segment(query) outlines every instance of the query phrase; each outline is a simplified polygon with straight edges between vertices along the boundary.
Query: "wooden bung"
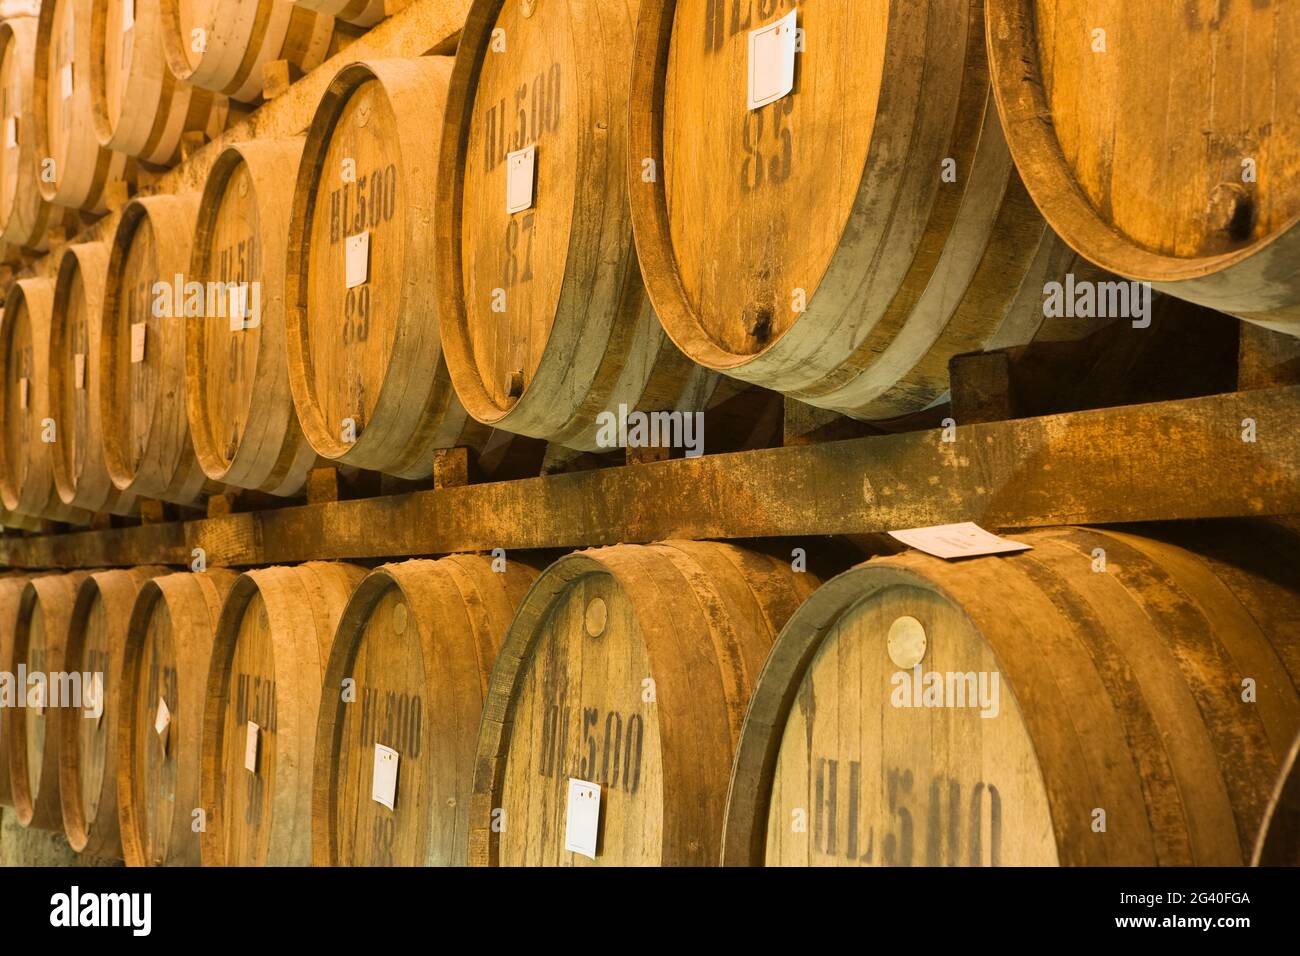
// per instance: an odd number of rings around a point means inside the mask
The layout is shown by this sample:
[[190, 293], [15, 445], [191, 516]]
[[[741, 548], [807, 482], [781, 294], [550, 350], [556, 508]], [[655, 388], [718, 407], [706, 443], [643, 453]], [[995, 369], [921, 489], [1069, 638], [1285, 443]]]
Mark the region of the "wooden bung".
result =
[[728, 865], [1157, 865], [1238, 866], [1249, 861], [1277, 775], [1300, 725], [1300, 538], [1278, 526], [1232, 526], [1161, 531], [1181, 541], [1070, 527], [1015, 534], [1032, 551], [948, 562], [914, 551], [865, 563], [824, 584], [785, 626], [754, 692], [733, 771], [722, 859]]
[[71, 223], [76, 217], [72, 211], [49, 203], [41, 195], [36, 140], [35, 96], [33, 87], [34, 63], [38, 20], [34, 17], [16, 17], [0, 22], [0, 178], [0, 240], [27, 249], [45, 252], [48, 248], [47, 232]]
[[79, 717], [83, 714], [84, 692], [81, 674], [70, 675], [65, 656], [68, 626], [77, 588], [86, 575], [84, 571], [36, 576], [28, 579], [19, 600], [12, 654], [14, 680], [21, 665], [28, 676], [27, 686], [19, 688], [24, 706], [10, 714], [3, 744], [7, 750], [10, 793], [17, 818], [22, 826], [51, 830], [62, 829], [59, 765], [59, 711], [66, 708]]
[[229, 570], [215, 568], [199, 573], [180, 573], [155, 577], [141, 586], [129, 622], [123, 660], [117, 747], [117, 783], [122, 849], [128, 866], [162, 865], [197, 866], [200, 862], [200, 834], [208, 816], [200, 801], [200, 765], [206, 683], [215, 630], [221, 606], [237, 575]]
[[136, 164], [124, 154], [100, 147], [95, 134], [91, 93], [91, 15], [95, 0], [52, 0], [41, 5], [34, 66], [35, 159], [42, 171], [38, 181], [41, 197], [57, 205], [99, 214], [106, 211], [105, 188], [111, 181], [134, 178]]
[[318, 454], [325, 459], [406, 478], [428, 478], [434, 450], [454, 446], [483, 447], [491, 431], [471, 420], [456, 397], [442, 357], [433, 300], [433, 233], [429, 223], [438, 170], [430, 116], [440, 115], [451, 70], [451, 58], [436, 56], [349, 64], [330, 82], [310, 126], [298, 175], [289, 234], [286, 285], [289, 378], [303, 431]]
[[317, 457], [299, 427], [289, 383], [285, 351], [285, 258], [293, 186], [303, 145], [302, 136], [280, 141], [253, 141], [226, 147], [209, 173], [200, 204], [188, 278], [204, 285], [206, 306], [201, 315], [186, 315], [185, 371], [187, 412], [196, 456], [207, 477], [234, 487], [259, 490], [278, 495], [299, 494]]
[[[17, 675], [17, 662], [14, 658], [14, 641], [22, 595], [31, 574], [21, 573], [7, 573], [0, 576], [0, 670]], [[0, 806], [14, 806], [10, 785], [7, 738], [10, 717], [22, 716], [22, 710], [15, 705], [25, 701], [26, 688], [18, 688], [15, 680], [14, 690], [15, 699], [11, 701], [6, 700], [0, 708]]]
[[159, 14], [159, 0], [107, 0], [94, 3], [91, 19], [90, 61], [87, 67], [95, 135], [100, 145], [157, 166], [170, 166], [180, 161], [183, 134], [193, 131], [212, 139], [224, 129], [229, 119], [240, 118], [238, 109], [232, 113], [227, 96], [195, 87], [171, 74], [163, 47], [164, 26]]
[[59, 430], [58, 441], [52, 445], [52, 468], [58, 496], [65, 505], [128, 516], [138, 509], [136, 496], [116, 489], [108, 473], [103, 446], [103, 415], [100, 390], [101, 320], [109, 253], [107, 242], [69, 244], [62, 251], [55, 283], [49, 344], [49, 411]]
[[201, 803], [208, 811], [207, 826], [200, 839], [203, 865], [234, 866], [305, 866], [311, 864], [313, 764], [323, 676], [338, 621], [366, 569], [346, 563], [311, 562], [295, 567], [274, 567], [247, 572], [239, 577], [226, 600], [217, 628], [208, 678], [202, 749]]
[[1300, 118], [1294, 109], [1280, 109], [1269, 90], [1295, 90], [1300, 81], [1297, 40], [1300, 35], [1300, 8], [1288, 3], [1245, 3], [1236, 5], [1085, 3], [1080, 0], [988, 0], [989, 58], [999, 110], [1014, 159], [1039, 209], [1064, 240], [1090, 260], [1121, 275], [1150, 282], [1158, 289], [1290, 334], [1300, 334], [1300, 190], [1295, 173]]
[[50, 417], [48, 360], [54, 281], [42, 278], [19, 279], [7, 297], [3, 323], [0, 327], [0, 367], [4, 373], [3, 395], [0, 404], [0, 498], [7, 509], [35, 517], [81, 524], [89, 522], [90, 512], [63, 504], [57, 493], [53, 473], [54, 448], [62, 438], [60, 422]]
[[[189, 304], [206, 307], [184, 290], [200, 197], [189, 194], [136, 198], [123, 209], [112, 243], [103, 302], [100, 366], [100, 386], [105, 460], [116, 488], [181, 505], [196, 505], [205, 491], [206, 479], [194, 453], [185, 406], [184, 318]], [[206, 486], [209, 492], [220, 489], [215, 484]]]
[[[645, 0], [638, 5], [637, 46], [632, 60], [629, 139], [625, 153], [636, 241], [647, 288], [668, 335], [694, 361], [809, 404], [870, 422], [915, 413], [945, 398], [948, 360], [955, 354], [1022, 344], [1037, 336], [1068, 337], [1080, 334], [1073, 319], [1044, 319], [1046, 284], [1073, 270], [1093, 279], [1046, 227], [1015, 173], [993, 105], [984, 50], [982, 5], [964, 0], [930, 0], [922, 5], [780, 0], [732, 6], [728, 17], [722, 4]], [[805, 39], [791, 93], [757, 109], [748, 109], [749, 33], [792, 12]]]
[[205, 3], [187, 3], [180, 0], [159, 0], [163, 47], [168, 67], [175, 77], [201, 89], [222, 93], [241, 103], [255, 103], [262, 95], [263, 64], [283, 59], [304, 73], [320, 65], [328, 54], [334, 27], [333, 17], [319, 15], [290, 0], [211, 0]]
[[530, 591], [511, 624], [494, 668], [479, 735], [470, 826], [471, 865], [592, 865], [593, 861], [564, 849], [570, 779], [600, 784], [600, 827], [594, 865], [716, 865], [729, 770], [751, 688], [782, 625], [820, 581], [813, 574], [795, 572], [789, 562], [727, 544], [675, 541], [652, 545], [621, 545], [570, 554], [550, 566]]
[[141, 587], [149, 579], [169, 572], [163, 567], [150, 566], [93, 572], [80, 581], [70, 615], [65, 657], [69, 671], [83, 674], [83, 707], [59, 711], [57, 725], [59, 789], [63, 826], [72, 849], [101, 857], [122, 859], [117, 792], [117, 756], [116, 741], [120, 723], [125, 642], [132, 609]]
[[[531, 567], [511, 558], [456, 554], [436, 561], [418, 560], [380, 566], [358, 585], [339, 623], [323, 684], [317, 733], [313, 803], [312, 857], [315, 865], [465, 865], [476, 733], [492, 667], [513, 614], [537, 574]], [[390, 809], [374, 799], [376, 762], [379, 746], [396, 751], [396, 784]]]
[[[447, 98], [435, 215], [438, 311], [447, 363], [460, 398], [476, 420], [587, 452], [612, 447], [600, 417], [636, 411], [703, 411], [718, 379], [685, 359], [662, 332], [644, 289], [633, 243], [625, 171], [627, 77], [632, 55], [634, 24], [631, 10], [623, 4], [507, 3], [502, 0], [476, 0], [467, 17]], [[533, 147], [531, 175], [526, 159], [511, 154]]]

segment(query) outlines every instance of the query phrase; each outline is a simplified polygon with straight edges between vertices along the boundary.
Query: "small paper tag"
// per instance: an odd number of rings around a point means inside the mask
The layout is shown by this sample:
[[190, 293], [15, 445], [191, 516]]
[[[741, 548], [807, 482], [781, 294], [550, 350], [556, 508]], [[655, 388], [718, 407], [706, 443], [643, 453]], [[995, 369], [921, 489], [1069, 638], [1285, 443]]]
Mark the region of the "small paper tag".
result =
[[565, 849], [592, 859], [596, 858], [601, 790], [601, 785], [569, 778], [565, 838]]
[[143, 322], [131, 324], [131, 363], [136, 364], [144, 362], [147, 327], [147, 323]]
[[84, 353], [76, 353], [74, 356], [74, 388], [80, 390], [85, 389], [86, 357]]
[[258, 765], [260, 729], [257, 723], [248, 720], [244, 762], [245, 768], [250, 772], [256, 774]]
[[74, 89], [74, 63], [70, 61], [63, 66], [61, 73], [61, 95], [64, 100], [68, 99], [72, 97]]
[[15, 148], [18, 144], [17, 134], [18, 122], [18, 117], [12, 115], [5, 118], [5, 144], [6, 148]]
[[397, 751], [380, 744], [375, 744], [374, 766], [372, 782], [372, 799], [390, 809], [394, 809], [399, 760], [399, 755]]
[[946, 559], [951, 559], [1030, 550], [1032, 546], [1002, 538], [986, 531], [973, 523], [962, 523], [890, 532], [891, 536], [903, 543], [931, 555]]
[[122, 0], [122, 31], [125, 32], [129, 30], [133, 27], [135, 20], [134, 0]]
[[245, 320], [247, 313], [247, 287], [241, 284], [229, 286], [227, 301], [228, 308], [229, 328], [231, 332], [242, 331], [245, 327]]
[[97, 729], [102, 721], [104, 713], [103, 679], [101, 672], [93, 672], [87, 693], [87, 708], [90, 712], [90, 716], [94, 719]]
[[171, 714], [164, 698], [160, 695], [158, 705], [154, 728], [159, 738], [165, 754], [167, 748], [168, 731], [171, 721]]
[[793, 90], [797, 39], [797, 8], [776, 22], [749, 32], [748, 97], [748, 109], [754, 110], [783, 98]]
[[19, 408], [25, 410], [28, 408], [29, 396], [29, 379], [25, 377], [19, 379]]
[[369, 236], [368, 231], [354, 236], [347, 237], [345, 241], [345, 280], [346, 288], [350, 289], [365, 283], [368, 278]]
[[511, 214], [529, 209], [534, 205], [534, 192], [536, 168], [536, 144], [509, 153], [507, 157], [507, 214]]

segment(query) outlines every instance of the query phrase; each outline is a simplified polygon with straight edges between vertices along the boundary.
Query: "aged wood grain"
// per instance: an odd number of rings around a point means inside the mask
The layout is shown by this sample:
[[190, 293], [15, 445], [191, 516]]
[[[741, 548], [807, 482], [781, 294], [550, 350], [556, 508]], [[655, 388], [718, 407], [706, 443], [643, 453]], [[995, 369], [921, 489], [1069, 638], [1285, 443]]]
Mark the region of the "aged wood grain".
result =
[[[1300, 538], [1279, 526], [1220, 526], [1176, 533], [1179, 545], [1156, 536], [1063, 527], [1016, 534], [1032, 551], [949, 563], [917, 552], [872, 560], [830, 581], [800, 609], [777, 642], [750, 706], [733, 774], [722, 860], [731, 865], [1240, 865], [1249, 860], [1278, 771], [1300, 726]], [[922, 634], [919, 653], [907, 655], [897, 648]]]
[[137, 496], [117, 489], [109, 475], [103, 449], [104, 417], [100, 394], [102, 317], [103, 297], [109, 258], [109, 246], [98, 243], [73, 243], [64, 248], [55, 282], [49, 345], [48, 388], [49, 414], [59, 429], [58, 440], [51, 449], [54, 480], [59, 497], [63, 504], [92, 511], [128, 515], [137, 511]]
[[[62, 709], [57, 715], [59, 791], [64, 830], [73, 849], [96, 857], [123, 858], [119, 826], [116, 740], [122, 718], [124, 649], [131, 613], [140, 588], [151, 578], [170, 572], [161, 566], [148, 566], [91, 573], [79, 582], [70, 617], [65, 657], [68, 671], [99, 675], [95, 691], [87, 690], [83, 680], [86, 707]], [[100, 693], [98, 707], [92, 698], [94, 692]], [[100, 717], [86, 715], [100, 708]]]
[[[635, 4], [580, 0], [550, 0], [536, 5], [477, 0], [467, 18], [451, 80], [442, 138], [436, 212], [438, 313], [447, 362], [460, 399], [476, 420], [587, 452], [610, 447], [597, 422], [601, 412], [663, 410], [704, 411], [717, 377], [685, 359], [658, 324], [643, 285], [632, 236], [624, 167], [628, 73], [632, 54]], [[508, 153], [535, 146], [536, 166], [532, 206], [516, 213], [507, 212]], [[493, 38], [506, 36], [504, 50]]]
[[[295, 567], [273, 567], [247, 572], [236, 581], [225, 603], [217, 628], [208, 679], [202, 750], [201, 804], [208, 810], [207, 827], [201, 838], [201, 854], [205, 866], [306, 866], [312, 862], [312, 793], [317, 720], [324, 673], [339, 619], [355, 587], [367, 573], [363, 567], [341, 563], [311, 562]], [[249, 770], [246, 761], [250, 722], [257, 725], [254, 770]]]
[[[194, 131], [210, 138], [223, 131], [229, 119], [240, 117], [238, 109], [232, 111], [227, 96], [195, 87], [172, 74], [164, 52], [163, 31], [159, 0], [109, 0], [94, 3], [91, 18], [90, 60], [85, 69], [91, 88], [91, 109], [96, 137], [102, 146], [157, 166], [170, 166], [180, 160], [182, 137]], [[129, 8], [132, 15], [129, 27], [123, 13]]]
[[107, 208], [105, 189], [110, 182], [135, 178], [135, 162], [127, 156], [101, 147], [95, 135], [91, 93], [91, 15], [95, 0], [55, 0], [41, 5], [34, 68], [35, 159], [39, 166], [47, 161], [54, 163], [50, 177], [42, 175], [37, 182], [43, 199], [61, 206], [102, 214]]
[[1287, 3], [1149, 5], [1110, 0], [990, 0], [988, 46], [998, 105], [1017, 166], [1037, 204], [1057, 232], [1085, 257], [1115, 272], [1154, 283], [1157, 288], [1294, 335], [1300, 330], [1300, 282], [1295, 265], [1300, 249], [1300, 195], [1295, 187], [1300, 160], [1294, 146], [1300, 133], [1297, 115], [1267, 91], [1295, 88], [1300, 79], [1294, 47], [1300, 28], [1300, 8]]
[[[638, 7], [637, 47], [633, 59], [626, 166], [637, 246], [647, 287], [665, 329], [682, 351], [707, 367], [853, 418], [876, 421], [917, 412], [941, 400], [947, 389], [947, 362], [954, 354], [1021, 344], [1039, 335], [1076, 335], [1067, 322], [1044, 320], [1044, 284], [1083, 267], [1046, 226], [1016, 175], [993, 105], [984, 46], [983, 3], [964, 0], [863, 4], [849, 0], [726, 2], [707, 0], [645, 0]], [[758, 110], [748, 110], [749, 32], [794, 10], [805, 38], [792, 93]]]
[[[303, 141], [298, 137], [284, 140], [251, 142], [228, 147], [213, 167], [201, 199], [188, 278], [202, 284], [219, 283], [202, 315], [187, 316], [185, 348], [186, 402], [192, 440], [200, 466], [210, 479], [232, 486], [291, 496], [301, 491], [317, 457], [299, 427], [289, 383], [285, 343], [285, 266], [290, 207]], [[233, 298], [226, 287], [232, 285], [244, 291]], [[251, 314], [232, 318], [242, 307]]]
[[60, 787], [58, 726], [61, 720], [60, 711], [70, 702], [63, 697], [67, 685], [56, 691], [53, 674], [66, 671], [66, 648], [68, 625], [78, 587], [87, 572], [77, 571], [64, 574], [40, 575], [28, 580], [19, 601], [12, 648], [13, 674], [21, 663], [29, 675], [38, 673], [45, 676], [44, 688], [36, 691], [36, 701], [31, 693], [25, 694], [24, 707], [13, 712], [7, 723], [5, 739], [10, 776], [9, 785], [16, 817], [23, 826], [53, 830], [62, 830]]
[[[670, 538], [738, 538], [868, 533], [970, 520], [998, 528], [1300, 513], [1300, 388], [1289, 387], [959, 427], [951, 444], [934, 430], [663, 462], [429, 491], [368, 500], [340, 501], [200, 521], [25, 539], [0, 537], [0, 564], [12, 567], [78, 567], [192, 561], [191, 548], [204, 547], [212, 564], [248, 564], [450, 553], [458, 551], [592, 546]], [[1242, 441], [1245, 420], [1254, 421], [1257, 441]]]
[[57, 420], [50, 426], [50, 385], [49, 362], [54, 283], [46, 278], [20, 279], [9, 294], [3, 323], [0, 327], [0, 367], [4, 373], [3, 394], [0, 398], [0, 495], [6, 508], [34, 517], [88, 524], [90, 512], [65, 504], [57, 493], [54, 475], [54, 455], [59, 436]]
[[[222, 604], [237, 576], [228, 570], [212, 569], [202, 573], [171, 574], [153, 578], [142, 586], [132, 610], [124, 651], [116, 757], [120, 833], [125, 861], [132, 866], [195, 866], [200, 864], [200, 835], [195, 814], [200, 806], [200, 767], [206, 682], [215, 629]], [[160, 701], [165, 703], [171, 721], [162, 733], [157, 732]]]
[[[753, 683], [780, 628], [820, 582], [813, 574], [795, 572], [788, 562], [723, 543], [674, 541], [646, 546], [622, 546], [579, 552], [553, 563], [538, 580], [512, 621], [493, 672], [480, 730], [470, 817], [470, 864], [532, 866], [715, 865], [719, 850], [726, 783], [742, 718]], [[570, 778], [601, 785], [601, 823], [594, 861], [565, 849], [567, 800]]]
[[34, 17], [15, 17], [0, 23], [0, 123], [5, 124], [0, 142], [0, 239], [34, 251], [46, 251], [48, 247], [47, 231], [72, 226], [76, 217], [72, 211], [48, 202], [42, 196], [38, 179], [40, 170], [36, 141], [35, 94], [33, 84], [38, 20]]
[[[316, 771], [312, 804], [312, 859], [318, 865], [465, 865], [475, 757], [475, 737], [493, 663], [511, 618], [538, 572], [516, 558], [494, 568], [491, 556], [466, 554], [380, 566], [355, 591], [340, 622], [324, 681], [315, 750]], [[392, 810], [371, 798], [376, 744], [398, 751], [397, 786]]]

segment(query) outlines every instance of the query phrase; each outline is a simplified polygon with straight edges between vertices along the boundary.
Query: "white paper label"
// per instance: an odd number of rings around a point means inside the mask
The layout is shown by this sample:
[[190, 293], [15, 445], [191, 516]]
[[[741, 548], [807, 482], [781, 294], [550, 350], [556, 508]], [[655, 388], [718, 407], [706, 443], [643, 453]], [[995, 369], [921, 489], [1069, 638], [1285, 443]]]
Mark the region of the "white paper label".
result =
[[600, 785], [570, 777], [569, 782], [566, 818], [565, 849], [592, 859], [596, 859], [601, 789]]
[[245, 319], [247, 312], [247, 286], [241, 285], [234, 285], [229, 288], [227, 299], [229, 322], [229, 328], [231, 332], [242, 331], [245, 327]]
[[93, 672], [91, 679], [91, 683], [87, 693], [86, 707], [95, 721], [96, 728], [101, 724], [104, 713], [103, 679], [101, 672]]
[[369, 235], [368, 231], [357, 235], [347, 237], [345, 241], [345, 282], [346, 288], [350, 289], [365, 283], [368, 277]]
[[18, 117], [12, 115], [5, 118], [5, 144], [6, 148], [13, 148], [18, 145], [17, 136], [17, 123]]
[[749, 32], [748, 109], [754, 110], [783, 98], [793, 90], [797, 39], [797, 8], [778, 21]]
[[536, 166], [536, 146], [532, 145], [523, 149], [508, 153], [507, 160], [507, 214], [511, 214], [529, 209], [534, 205], [534, 193]]
[[122, 0], [122, 31], [125, 32], [130, 30], [133, 26], [135, 21], [134, 0]]
[[19, 395], [20, 401], [19, 403], [20, 409], [26, 410], [28, 408], [29, 394], [29, 379], [25, 377], [19, 379]]
[[63, 99], [68, 99], [72, 97], [74, 89], [74, 65], [71, 60], [63, 66], [61, 73], [61, 94]]
[[76, 353], [74, 356], [74, 388], [80, 390], [85, 389], [86, 356], [82, 353]]
[[136, 364], [144, 362], [147, 326], [145, 322], [131, 324], [131, 363]]
[[164, 698], [160, 695], [155, 722], [155, 730], [160, 739], [164, 752], [166, 752], [168, 731], [171, 721], [171, 714]]
[[394, 809], [399, 760], [399, 752], [380, 744], [376, 744], [372, 785], [372, 799], [390, 809]]
[[259, 725], [252, 721], [247, 721], [247, 729], [244, 766], [250, 772], [256, 774], [257, 770], [259, 750]]
[[962, 523], [890, 532], [891, 536], [903, 543], [929, 554], [946, 559], [950, 559], [1029, 550], [1031, 546], [999, 537], [981, 528], [975, 523]]

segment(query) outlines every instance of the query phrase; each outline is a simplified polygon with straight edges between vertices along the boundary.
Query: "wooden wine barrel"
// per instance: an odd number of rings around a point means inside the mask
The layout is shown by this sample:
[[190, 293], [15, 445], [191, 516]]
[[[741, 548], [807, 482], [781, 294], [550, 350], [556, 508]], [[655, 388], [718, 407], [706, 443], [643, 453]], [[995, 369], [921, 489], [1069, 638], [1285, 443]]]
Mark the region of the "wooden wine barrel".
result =
[[1296, 57], [1300, 12], [1291, 4], [1149, 6], [1110, 0], [1101, 3], [988, 0], [989, 56], [1000, 113], [1015, 161], [1039, 209], [1063, 239], [1089, 259], [1116, 273], [1153, 283], [1159, 289], [1291, 334], [1300, 334], [1300, 192], [1294, 176], [1300, 121], [1294, 110], [1278, 112], [1264, 90], [1295, 89], [1300, 80]]
[[[348, 65], [330, 82], [309, 129], [295, 190], [289, 237], [286, 289], [289, 377], [301, 426], [313, 448], [325, 459], [409, 478], [428, 477], [434, 450], [459, 445], [482, 448], [490, 431], [471, 420], [456, 397], [441, 356], [437, 322], [433, 312], [433, 236], [428, 224], [437, 177], [428, 117], [440, 114], [451, 69], [450, 57], [423, 57], [406, 60], [369, 61]], [[346, 288], [346, 250], [350, 237], [365, 235], [364, 282]]]
[[[16, 662], [14, 658], [14, 637], [17, 627], [18, 613], [23, 592], [30, 574], [13, 574], [0, 577], [0, 670], [16, 674]], [[7, 738], [9, 731], [8, 723], [11, 716], [21, 716], [22, 710], [10, 707], [0, 707], [0, 806], [13, 807], [13, 799], [10, 787]]]
[[297, 6], [330, 16], [358, 27], [369, 27], [408, 5], [413, 0], [353, 0], [296, 0]]
[[551, 565], [532, 588], [511, 625], [494, 670], [479, 735], [470, 828], [471, 865], [588, 865], [593, 861], [566, 850], [566, 816], [571, 779], [600, 785], [600, 827], [594, 865], [715, 865], [718, 855], [729, 769], [751, 687], [782, 624], [820, 582], [813, 574], [795, 572], [788, 562], [726, 544], [674, 541], [647, 546], [623, 545], [575, 553]]
[[1300, 735], [1298, 735], [1280, 771], [1252, 857], [1252, 864], [1258, 866], [1300, 866]]
[[142, 584], [130, 618], [124, 651], [116, 758], [120, 832], [125, 861], [131, 866], [158, 865], [197, 866], [200, 862], [200, 828], [206, 825], [206, 813], [200, 803], [200, 764], [206, 681], [214, 634], [221, 606], [237, 575], [224, 569], [210, 569], [204, 572], [163, 575]]
[[66, 426], [50, 418], [49, 395], [49, 344], [54, 281], [47, 279], [30, 278], [18, 280], [7, 298], [3, 324], [0, 328], [0, 366], [4, 371], [4, 391], [0, 411], [0, 497], [7, 509], [35, 517], [78, 523], [89, 522], [90, 513], [64, 504], [56, 492], [53, 473], [54, 448], [66, 435]]
[[[105, 188], [109, 182], [134, 178], [134, 160], [99, 145], [94, 128], [91, 92], [91, 14], [95, 0], [51, 0], [41, 5], [34, 68], [35, 159], [41, 170], [38, 181], [42, 198], [61, 206], [99, 214], [106, 211]], [[43, 167], [46, 162], [53, 163], [47, 173]]]
[[44, 201], [38, 180], [39, 170], [36, 148], [35, 96], [33, 87], [34, 63], [38, 20], [34, 17], [18, 17], [0, 22], [0, 175], [0, 240], [28, 249], [44, 252], [48, 247], [47, 234], [50, 229], [70, 226], [75, 216], [71, 211]]
[[[199, 502], [207, 480], [195, 456], [186, 414], [184, 343], [186, 292], [176, 293], [176, 282], [186, 282], [199, 199], [195, 194], [138, 197], [124, 207], [112, 243], [104, 295], [100, 363], [100, 394], [105, 461], [116, 488], [186, 506]], [[155, 295], [155, 282], [166, 288]]]
[[219, 620], [209, 674], [202, 751], [202, 803], [210, 815], [200, 843], [204, 865], [310, 866], [311, 861], [313, 767], [322, 682], [337, 623], [355, 587], [367, 573], [364, 567], [343, 563], [311, 562], [295, 567], [274, 567], [247, 572], [235, 582]]
[[91, 61], [88, 69], [95, 134], [100, 145], [155, 165], [168, 166], [180, 161], [182, 134], [198, 131], [210, 139], [222, 132], [231, 116], [229, 100], [224, 95], [195, 87], [171, 74], [163, 47], [163, 23], [159, 14], [159, 0], [111, 0], [94, 4], [91, 20]]
[[[216, 285], [216, 315], [186, 317], [186, 398], [190, 428], [198, 461], [208, 477], [229, 485], [283, 495], [298, 494], [317, 458], [298, 424], [289, 383], [284, 346], [286, 241], [294, 182], [303, 144], [301, 137], [279, 141], [255, 141], [226, 147], [212, 168], [201, 200], [189, 278], [202, 284], [221, 283], [243, 288], [244, 303]], [[231, 316], [242, 306], [250, 313], [247, 317]]]
[[49, 414], [60, 427], [59, 440], [51, 447], [53, 475], [58, 495], [63, 504], [100, 512], [130, 515], [138, 508], [135, 496], [115, 488], [109, 475], [103, 452], [103, 416], [100, 393], [100, 351], [103, 294], [110, 250], [105, 242], [70, 244], [61, 253], [54, 291], [49, 346]]
[[[14, 680], [21, 665], [28, 676], [24, 707], [14, 712], [6, 722], [4, 745], [7, 749], [12, 806], [21, 825], [41, 829], [61, 830], [58, 726], [65, 708], [81, 718], [85, 701], [82, 674], [70, 675], [65, 656], [68, 625], [78, 586], [87, 572], [77, 571], [64, 574], [40, 575], [28, 579], [19, 600], [12, 654]], [[32, 675], [41, 675], [39, 684], [33, 682]]]
[[204, 0], [186, 3], [180, 0], [159, 0], [164, 47], [167, 63], [174, 76], [198, 88], [221, 93], [241, 103], [253, 103], [261, 97], [263, 88], [262, 66], [281, 59], [304, 73], [320, 65], [327, 56], [334, 28], [333, 17], [320, 15], [290, 0]]
[[93, 572], [80, 582], [69, 620], [66, 654], [68, 670], [92, 675], [89, 693], [83, 710], [63, 710], [58, 714], [59, 786], [63, 827], [74, 850], [104, 857], [122, 859], [117, 793], [117, 747], [125, 645], [132, 608], [144, 582], [169, 571], [162, 567], [146, 566]]
[[[627, 76], [632, 59], [634, 22], [629, 6], [545, 2], [535, 5], [475, 0], [463, 32], [447, 97], [436, 208], [438, 312], [447, 363], [459, 397], [476, 420], [580, 450], [598, 450], [606, 439], [598, 432], [600, 412], [670, 410], [703, 411], [717, 378], [684, 358], [662, 332], [644, 289], [633, 242], [625, 171]], [[511, 214], [507, 201], [511, 152], [535, 146], [533, 186], [519, 173], [527, 206]], [[498, 29], [508, 37], [505, 50], [488, 52]]]
[[[947, 361], [955, 354], [1027, 343], [1041, 328], [1056, 336], [1055, 322], [1044, 320], [1046, 284], [1082, 267], [1047, 227], [1018, 179], [999, 126], [984, 53], [982, 5], [964, 0], [927, 0], [923, 4], [767, 1], [729, 7], [698, 1], [643, 0], [638, 7], [638, 46], [633, 61], [627, 158], [637, 248], [650, 297], [669, 336], [695, 362], [805, 402], [863, 420], [882, 420], [913, 413], [941, 400], [948, 389]], [[810, 41], [799, 55], [793, 92], [759, 109], [748, 110], [749, 34], [793, 11]]]
[[1167, 542], [1123, 533], [1063, 527], [1014, 535], [1034, 550], [949, 563], [917, 552], [870, 561], [827, 582], [787, 624], [754, 691], [735, 764], [728, 805], [723, 862], [746, 865], [1237, 865], [1249, 860], [1276, 774], [1300, 724], [1300, 542], [1278, 529], [1253, 529], [1227, 563], [1216, 540], [1241, 533], [1220, 528], [1205, 534], [1202, 555]]
[[[435, 561], [417, 560], [378, 567], [358, 585], [339, 623], [324, 680], [316, 742], [311, 856], [315, 865], [465, 865], [475, 737], [493, 663], [509, 622], [537, 572], [526, 565], [509, 559], [501, 571], [493, 571], [493, 558], [458, 554]], [[377, 746], [397, 751], [397, 779], [391, 810], [373, 799]]]
[[0, 527], [23, 530], [36, 530], [40, 528], [40, 520], [29, 516], [10, 511], [0, 504]]

